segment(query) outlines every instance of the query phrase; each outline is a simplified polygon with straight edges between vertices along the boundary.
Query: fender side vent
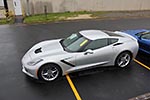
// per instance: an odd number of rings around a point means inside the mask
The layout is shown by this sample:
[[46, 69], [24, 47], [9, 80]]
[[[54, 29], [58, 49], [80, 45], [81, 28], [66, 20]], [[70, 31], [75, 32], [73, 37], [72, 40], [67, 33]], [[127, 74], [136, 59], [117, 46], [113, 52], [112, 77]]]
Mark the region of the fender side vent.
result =
[[117, 43], [112, 46], [117, 46], [122, 44], [124, 43]]
[[60, 61], [72, 67], [74, 67], [76, 66], [64, 60], [62, 60]]
[[42, 52], [41, 49], [42, 48], [39, 48], [34, 51], [35, 53], [36, 54]]

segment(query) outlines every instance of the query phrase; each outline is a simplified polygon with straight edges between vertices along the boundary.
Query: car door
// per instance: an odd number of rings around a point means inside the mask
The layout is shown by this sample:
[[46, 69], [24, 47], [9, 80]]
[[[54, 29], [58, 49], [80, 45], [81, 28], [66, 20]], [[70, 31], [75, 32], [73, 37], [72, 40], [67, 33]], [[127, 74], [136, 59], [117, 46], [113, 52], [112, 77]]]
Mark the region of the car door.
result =
[[139, 43], [140, 49], [142, 49], [142, 50], [147, 52], [150, 53], [150, 33], [146, 33], [148, 34], [143, 34], [139, 40], [138, 39]]
[[84, 68], [82, 67], [87, 67], [95, 65], [101, 65], [108, 64], [111, 60], [113, 56], [114, 52], [113, 47], [112, 45], [109, 45], [107, 37], [106, 39], [101, 39], [95, 40], [90, 43], [84, 48], [83, 52], [80, 52], [76, 54], [76, 62], [75, 62], [77, 69]]

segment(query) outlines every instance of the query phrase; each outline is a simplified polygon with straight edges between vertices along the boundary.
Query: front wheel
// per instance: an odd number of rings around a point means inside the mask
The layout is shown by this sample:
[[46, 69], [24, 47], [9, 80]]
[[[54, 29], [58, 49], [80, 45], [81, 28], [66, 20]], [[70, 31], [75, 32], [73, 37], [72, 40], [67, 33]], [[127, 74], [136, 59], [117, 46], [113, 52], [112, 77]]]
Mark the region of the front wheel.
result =
[[38, 75], [39, 79], [49, 82], [50, 81], [56, 80], [59, 76], [61, 73], [60, 67], [54, 64], [47, 64], [43, 66], [39, 69]]
[[130, 53], [128, 52], [124, 52], [120, 54], [117, 58], [115, 62], [115, 65], [119, 67], [123, 67], [121, 68], [126, 67], [130, 64], [132, 58]]

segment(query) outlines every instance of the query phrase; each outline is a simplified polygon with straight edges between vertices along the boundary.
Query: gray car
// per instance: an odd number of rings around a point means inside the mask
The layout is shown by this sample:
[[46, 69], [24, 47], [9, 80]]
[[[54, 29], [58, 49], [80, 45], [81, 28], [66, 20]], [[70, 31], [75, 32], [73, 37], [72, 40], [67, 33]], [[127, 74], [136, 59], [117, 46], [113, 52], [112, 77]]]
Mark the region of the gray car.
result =
[[123, 67], [121, 68], [128, 66], [130, 62], [136, 55], [138, 51], [138, 45], [137, 40], [129, 35], [119, 31], [113, 31], [115, 32], [110, 31], [100, 30], [84, 30], [77, 33], [75, 33], [65, 39], [48, 40], [46, 41], [41, 42], [35, 45], [26, 53], [22, 59], [22, 67], [23, 67], [22, 71], [26, 74], [34, 78], [46, 81], [52, 81], [56, 79], [60, 76], [65, 75], [72, 72], [82, 70], [80, 69], [92, 68], [92, 67], [97, 65], [102, 66], [114, 66]]

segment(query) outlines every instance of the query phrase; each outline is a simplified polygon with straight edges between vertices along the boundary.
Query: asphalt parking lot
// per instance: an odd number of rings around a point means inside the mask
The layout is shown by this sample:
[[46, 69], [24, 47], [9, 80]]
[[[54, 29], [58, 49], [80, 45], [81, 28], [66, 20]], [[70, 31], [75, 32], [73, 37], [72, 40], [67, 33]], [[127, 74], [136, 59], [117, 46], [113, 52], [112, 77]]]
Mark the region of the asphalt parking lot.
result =
[[[4, 25], [0, 26], [0, 69], [1, 67], [0, 74], [0, 100], [60, 100], [76, 100], [80, 98], [83, 100], [126, 100], [133, 97], [146, 93], [150, 92], [150, 86], [149, 88], [150, 80], [150, 71], [146, 68], [134, 61], [132, 61], [129, 67], [122, 69], [114, 67], [104, 68], [95, 68], [93, 69], [71, 74], [69, 75], [75, 87], [77, 94], [79, 94], [79, 97], [76, 97], [73, 90], [65, 76], [56, 81], [49, 83], [44, 83], [25, 76], [21, 71], [21, 59], [25, 52], [35, 44], [43, 40], [61, 38], [68, 36], [73, 32], [76, 32], [80, 30], [91, 29], [97, 29], [116, 30], [139, 29], [150, 29], [150, 18], [143, 18], [138, 19], [133, 19], [99, 20], [90, 20], [76, 21], [55, 23], [36, 25], [24, 25], [20, 24], [16, 25]], [[148, 67], [150, 67], [150, 56], [141, 52], [140, 51], [136, 59], [137, 60]]]

